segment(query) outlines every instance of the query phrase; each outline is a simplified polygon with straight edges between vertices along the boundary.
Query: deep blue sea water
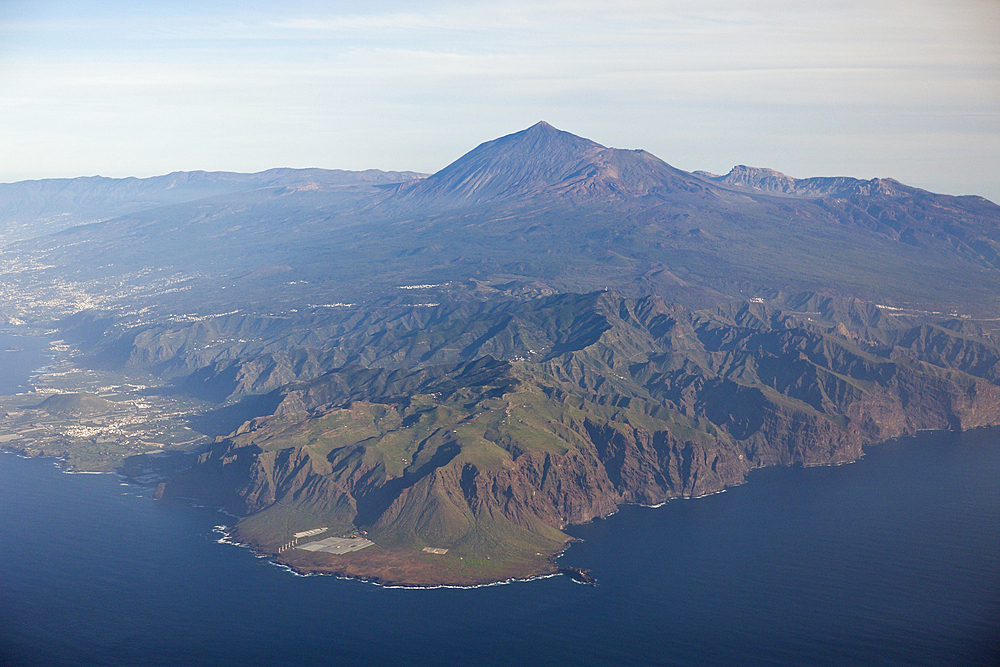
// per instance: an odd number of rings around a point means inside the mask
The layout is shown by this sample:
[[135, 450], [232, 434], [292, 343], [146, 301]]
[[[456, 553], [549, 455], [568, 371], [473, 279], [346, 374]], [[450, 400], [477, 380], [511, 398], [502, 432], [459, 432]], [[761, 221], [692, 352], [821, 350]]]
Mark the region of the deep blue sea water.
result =
[[148, 493], [122, 484], [114, 475], [63, 475], [51, 461], [0, 455], [0, 663], [14, 665], [662, 665], [1000, 665], [1000, 429], [954, 434], [926, 434], [873, 448], [861, 462], [841, 467], [771, 469], [754, 472], [747, 484], [707, 498], [671, 502], [660, 508], [626, 507], [612, 518], [572, 529], [584, 542], [571, 546], [561, 562], [591, 569], [600, 582], [593, 588], [561, 577], [472, 590], [400, 590], [326, 577], [297, 577], [241, 548], [218, 543], [212, 527], [228, 519], [212, 509], [152, 501]]
[[7, 331], [0, 331], [0, 395], [10, 395], [28, 390], [31, 373], [45, 364], [52, 356], [48, 351], [48, 340], [40, 337], [17, 335]]

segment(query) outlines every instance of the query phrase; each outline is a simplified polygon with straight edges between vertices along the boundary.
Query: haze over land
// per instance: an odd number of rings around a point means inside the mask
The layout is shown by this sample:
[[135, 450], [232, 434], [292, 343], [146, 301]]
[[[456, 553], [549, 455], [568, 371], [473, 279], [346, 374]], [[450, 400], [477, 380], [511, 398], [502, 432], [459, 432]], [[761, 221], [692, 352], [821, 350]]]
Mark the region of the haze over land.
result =
[[[6, 231], [20, 239], [0, 251], [0, 316], [19, 328], [57, 330], [76, 354], [44, 382], [59, 382], [75, 396], [9, 406], [6, 422], [23, 431], [6, 446], [39, 454], [26, 432], [58, 429], [68, 410], [113, 421], [140, 396], [162, 422], [160, 437], [94, 422], [89, 431], [49, 438], [45, 450], [93, 467], [124, 467], [149, 480], [162, 473], [160, 495], [203, 498], [244, 516], [232, 534], [292, 566], [412, 584], [473, 583], [550, 572], [569, 525], [609, 514], [623, 501], [649, 504], [721, 490], [762, 465], [846, 463], [860, 456], [864, 445], [920, 430], [972, 428], [1000, 423], [1000, 207], [982, 197], [938, 195], [891, 179], [793, 178], [771, 170], [739, 166], [722, 175], [679, 170], [647, 151], [613, 149], [542, 123], [482, 144], [435, 174], [274, 170], [258, 174], [179, 173], [147, 180], [89, 179], [16, 183], [0, 189]], [[352, 540], [363, 534], [375, 545], [342, 556], [296, 547], [329, 536]], [[170, 453], [196, 449], [197, 457], [158, 471], [160, 458], [136, 456], [151, 447]], [[68, 377], [83, 377], [103, 401], [65, 387]]]

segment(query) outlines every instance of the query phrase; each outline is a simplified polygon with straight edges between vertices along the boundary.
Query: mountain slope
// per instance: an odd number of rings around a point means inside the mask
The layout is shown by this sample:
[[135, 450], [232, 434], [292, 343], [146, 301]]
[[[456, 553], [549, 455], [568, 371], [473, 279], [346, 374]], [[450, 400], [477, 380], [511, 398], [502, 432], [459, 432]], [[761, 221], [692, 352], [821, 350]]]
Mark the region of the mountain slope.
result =
[[[646, 152], [611, 149], [542, 123], [482, 145], [431, 177], [376, 188], [356, 175], [332, 176], [325, 186], [311, 173], [271, 175], [300, 185], [266, 187], [157, 208], [19, 243], [0, 254], [0, 267], [15, 293], [39, 297], [0, 301], [0, 312], [24, 322], [39, 317], [69, 291], [77, 295], [61, 312], [70, 312], [84, 303], [131, 311], [117, 284], [128, 294], [154, 294], [156, 311], [226, 313], [234, 302], [279, 313], [311, 304], [372, 302], [400, 295], [400, 286], [433, 285], [535, 285], [539, 290], [583, 292], [608, 287], [634, 297], [652, 293], [698, 308], [736, 298], [812, 291], [926, 311], [953, 312], [987, 320], [1000, 316], [1000, 207], [981, 198], [937, 195], [886, 180], [796, 179], [761, 170], [737, 169], [725, 178], [680, 172]], [[433, 290], [407, 293], [433, 304], [443, 295]], [[171, 275], [169, 286], [152, 278]]]
[[841, 224], [863, 227], [878, 235], [928, 250], [946, 241], [964, 258], [995, 269], [1000, 268], [1000, 207], [982, 197], [970, 196], [959, 197], [936, 194], [889, 179], [862, 180], [844, 177], [792, 178], [774, 170], [737, 166], [725, 176], [703, 175], [710, 181], [734, 187], [744, 191], [777, 194], [814, 201]]
[[[431, 318], [412, 332], [440, 354], [418, 355], [395, 319], [365, 337], [340, 341], [390, 363], [345, 366], [274, 391], [269, 415], [254, 418], [211, 448], [188, 473], [170, 483], [161, 493], [208, 497], [244, 515], [234, 535], [265, 550], [275, 550], [295, 532], [321, 524], [341, 533], [361, 530], [383, 550], [404, 560], [424, 547], [449, 548], [445, 564], [468, 560], [547, 567], [534, 556], [561, 548], [563, 527], [608, 514], [621, 502], [656, 504], [675, 497], [703, 495], [741, 482], [750, 469], [771, 465], [840, 463], [858, 458], [863, 445], [923, 429], [969, 428], [1000, 423], [1000, 349], [981, 335], [949, 329], [950, 323], [914, 326], [893, 317], [866, 332], [814, 323], [758, 304], [736, 303], [695, 313], [652, 297], [635, 301], [604, 292], [482, 307]], [[411, 583], [434, 583], [436, 579], [413, 579], [384, 565], [370, 569], [367, 555], [328, 557], [293, 552], [280, 557], [295, 565]], [[495, 576], [496, 570], [465, 566], [457, 582], [472, 583]]]
[[404, 198], [424, 204], [471, 205], [511, 199], [541, 196], [555, 196], [590, 199], [641, 196], [656, 192], [678, 190], [697, 191], [707, 189], [702, 181], [674, 168], [647, 152], [607, 148], [597, 143], [557, 129], [542, 121], [528, 129], [484, 143], [427, 179], [409, 184], [400, 190]]
[[419, 178], [420, 174], [409, 172], [384, 172], [377, 170], [354, 172], [339, 170], [307, 169], [271, 169], [266, 171], [250, 174], [227, 172], [179, 172], [148, 178], [130, 178], [116, 179], [97, 176], [68, 179], [50, 179], [0, 184], [0, 245], [58, 231], [75, 225], [108, 219], [148, 209], [263, 188], [290, 187], [310, 189], [351, 185], [397, 183]]

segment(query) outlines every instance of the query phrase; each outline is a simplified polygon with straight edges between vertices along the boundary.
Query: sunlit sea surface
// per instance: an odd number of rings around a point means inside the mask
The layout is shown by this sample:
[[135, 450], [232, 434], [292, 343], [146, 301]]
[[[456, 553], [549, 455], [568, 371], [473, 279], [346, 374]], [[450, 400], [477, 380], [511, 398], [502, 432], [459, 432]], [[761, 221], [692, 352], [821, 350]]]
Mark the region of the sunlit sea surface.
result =
[[710, 497], [670, 502], [660, 508], [624, 507], [616, 516], [571, 530], [584, 542], [573, 545], [560, 562], [593, 570], [600, 584], [591, 588], [562, 577], [470, 590], [399, 590], [329, 577], [298, 577], [242, 548], [219, 543], [214, 527], [232, 520], [212, 508], [152, 501], [150, 491], [123, 485], [116, 475], [64, 475], [52, 461], [0, 455], [0, 664], [21, 665], [620, 665], [997, 665], [1000, 657], [1000, 429], [954, 434], [927, 434], [875, 447], [858, 463], [841, 467], [768, 469], [753, 473], [747, 484]]

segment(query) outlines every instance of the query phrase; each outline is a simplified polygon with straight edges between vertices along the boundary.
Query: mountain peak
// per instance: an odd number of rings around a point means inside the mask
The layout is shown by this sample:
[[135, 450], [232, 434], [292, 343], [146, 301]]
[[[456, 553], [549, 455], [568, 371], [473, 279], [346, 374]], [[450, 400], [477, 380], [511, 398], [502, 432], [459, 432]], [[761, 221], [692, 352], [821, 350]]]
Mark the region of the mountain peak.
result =
[[673, 168], [647, 152], [608, 148], [593, 141], [556, 128], [542, 120], [530, 127], [482, 144], [432, 176], [403, 189], [404, 196], [454, 205], [477, 204], [500, 199], [554, 195], [591, 198], [603, 197], [642, 196], [658, 189], [676, 187], [680, 180], [683, 188], [700, 187], [703, 182]]
[[522, 131], [507, 136], [550, 136], [567, 135], [567, 137], [581, 138], [559, 129], [543, 120], [538, 121], [538, 122]]
[[[552, 161], [557, 160], [573, 160], [582, 158], [606, 148], [593, 141], [556, 128], [545, 121], [540, 121], [527, 129], [516, 132], [482, 144], [455, 163], [478, 153], [511, 153], [510, 157], [521, 157], [536, 160]], [[530, 155], [518, 155], [527, 150]]]
[[734, 185], [767, 192], [792, 193], [796, 190], [796, 179], [773, 169], [765, 168], [751, 167], [744, 165], [737, 165], [732, 168], [728, 174], [718, 179], [730, 185]]

